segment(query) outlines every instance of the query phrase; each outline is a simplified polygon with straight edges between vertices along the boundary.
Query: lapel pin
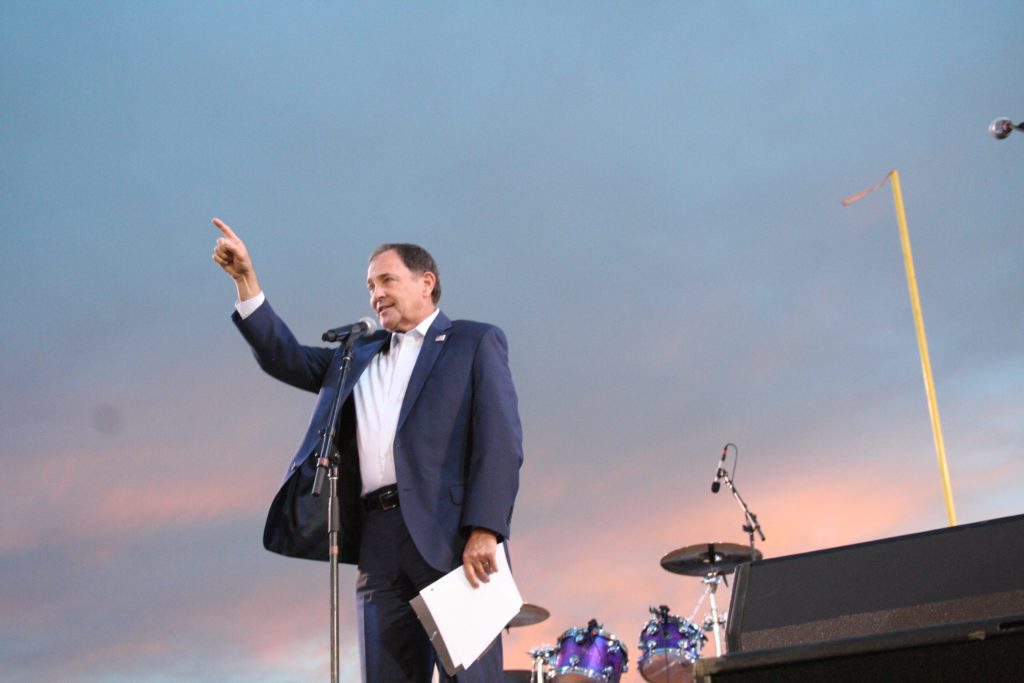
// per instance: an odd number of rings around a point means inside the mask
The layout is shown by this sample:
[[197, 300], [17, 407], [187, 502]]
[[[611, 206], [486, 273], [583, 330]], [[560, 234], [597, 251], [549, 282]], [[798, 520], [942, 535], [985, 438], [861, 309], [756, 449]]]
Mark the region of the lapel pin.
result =
[[442, 335], [438, 335], [435, 339], [435, 342], [440, 343], [440, 342], [444, 342], [446, 339], [446, 334], [440, 334]]

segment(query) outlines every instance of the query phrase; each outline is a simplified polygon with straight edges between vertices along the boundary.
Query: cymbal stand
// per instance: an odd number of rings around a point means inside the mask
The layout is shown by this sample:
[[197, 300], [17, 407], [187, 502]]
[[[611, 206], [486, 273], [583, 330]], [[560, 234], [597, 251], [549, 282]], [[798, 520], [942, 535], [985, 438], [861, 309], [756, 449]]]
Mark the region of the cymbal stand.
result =
[[531, 683], [545, 683], [544, 663], [554, 654], [554, 649], [547, 645], [531, 649], [528, 653], [532, 658], [532, 667]]
[[704, 630], [712, 629], [716, 648], [716, 656], [720, 656], [724, 653], [721, 632], [721, 628], [726, 619], [726, 615], [719, 613], [716, 598], [716, 591], [719, 583], [724, 582], [728, 585], [725, 574], [721, 572], [710, 572], [701, 579], [705, 589], [694, 610], [690, 620], [692, 621], [706, 597], [709, 601], [710, 609], [704, 619], [703, 626]]
[[708, 595], [709, 591], [705, 589], [698, 600], [687, 620], [691, 623], [696, 623], [695, 620], [704, 602]]

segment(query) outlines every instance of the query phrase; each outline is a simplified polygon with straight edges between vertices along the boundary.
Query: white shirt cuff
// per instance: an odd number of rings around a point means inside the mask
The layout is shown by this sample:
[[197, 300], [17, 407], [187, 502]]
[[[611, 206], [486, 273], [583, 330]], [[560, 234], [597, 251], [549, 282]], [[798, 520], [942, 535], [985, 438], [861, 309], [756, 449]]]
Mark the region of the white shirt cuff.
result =
[[237, 301], [236, 299], [235, 306], [236, 310], [241, 318], [244, 320], [259, 308], [265, 302], [265, 295], [263, 291], [260, 291], [260, 293], [253, 297], [244, 301]]

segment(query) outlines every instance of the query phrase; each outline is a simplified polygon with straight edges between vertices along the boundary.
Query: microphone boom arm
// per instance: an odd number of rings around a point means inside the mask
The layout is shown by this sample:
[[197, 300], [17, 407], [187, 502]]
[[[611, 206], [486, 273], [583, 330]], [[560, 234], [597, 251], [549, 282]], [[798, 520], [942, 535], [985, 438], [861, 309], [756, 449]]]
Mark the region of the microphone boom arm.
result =
[[766, 539], [756, 515], [751, 510], [736, 488], [728, 472], [727, 471], [722, 474], [722, 480], [729, 488], [734, 498], [737, 502], [742, 510], [746, 521], [742, 528], [748, 534], [751, 551], [751, 557], [754, 558], [755, 548], [755, 531], [763, 543]]

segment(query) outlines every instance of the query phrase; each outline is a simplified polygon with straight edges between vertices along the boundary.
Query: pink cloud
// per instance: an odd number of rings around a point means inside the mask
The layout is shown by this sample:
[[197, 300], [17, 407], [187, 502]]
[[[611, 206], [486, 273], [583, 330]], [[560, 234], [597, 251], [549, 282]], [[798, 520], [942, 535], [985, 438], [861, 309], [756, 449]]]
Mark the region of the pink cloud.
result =
[[192, 476], [169, 482], [119, 486], [103, 492], [92, 512], [93, 518], [90, 522], [115, 528], [121, 533], [129, 533], [171, 525], [185, 525], [214, 520], [245, 513], [256, 513], [266, 506], [267, 490], [263, 482], [237, 478], [214, 480]]
[[168, 467], [166, 463], [174, 456], [166, 453], [60, 451], [35, 460], [14, 463], [7, 471], [6, 491], [0, 506], [4, 518], [19, 520], [0, 529], [0, 553], [22, 552], [47, 544], [73, 539], [77, 542], [116, 539], [118, 543], [129, 537], [172, 526], [186, 526], [250, 514], [261, 514], [273, 494], [276, 480], [271, 483], [264, 475], [235, 467], [230, 463], [215, 464], [204, 469]]

